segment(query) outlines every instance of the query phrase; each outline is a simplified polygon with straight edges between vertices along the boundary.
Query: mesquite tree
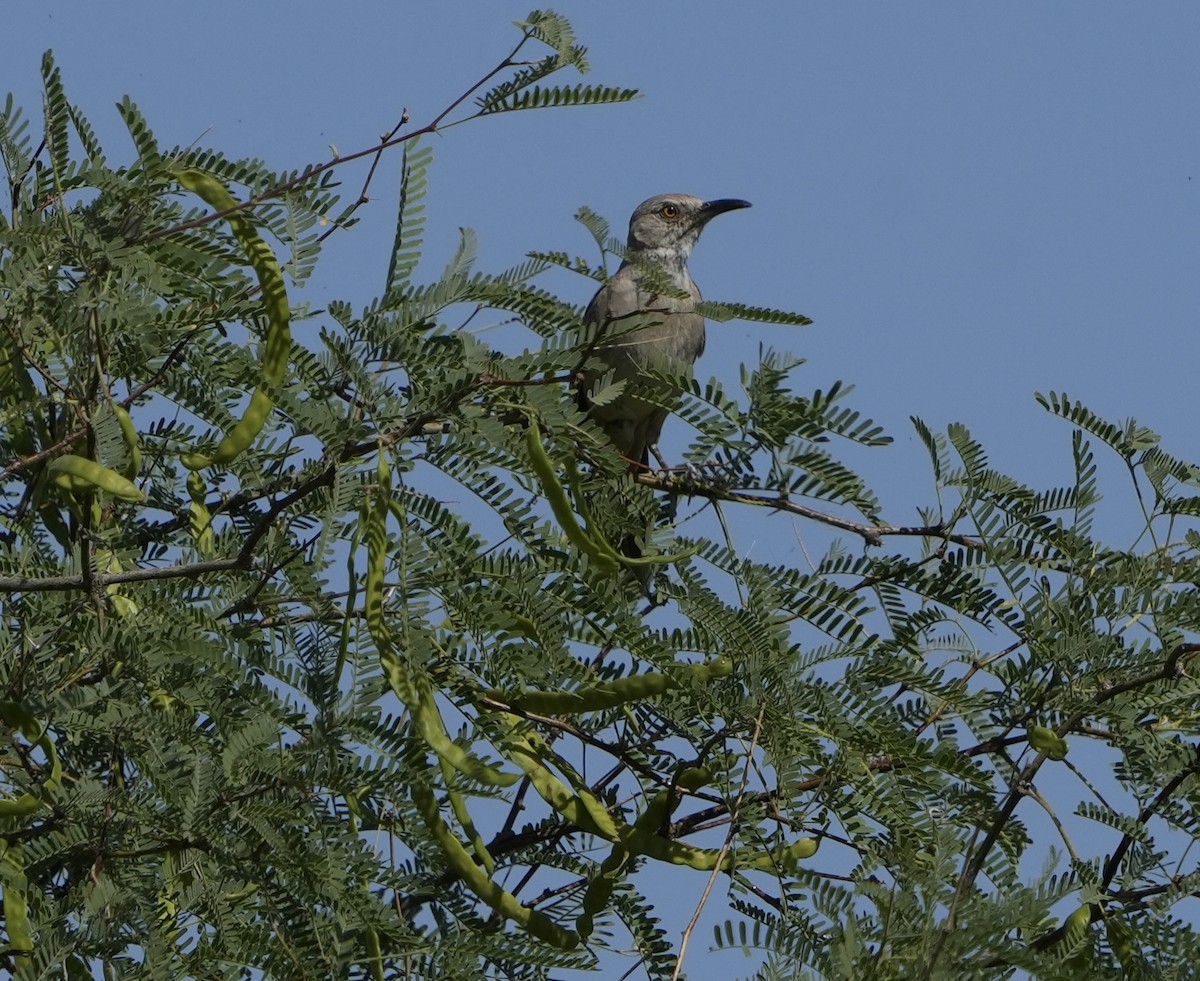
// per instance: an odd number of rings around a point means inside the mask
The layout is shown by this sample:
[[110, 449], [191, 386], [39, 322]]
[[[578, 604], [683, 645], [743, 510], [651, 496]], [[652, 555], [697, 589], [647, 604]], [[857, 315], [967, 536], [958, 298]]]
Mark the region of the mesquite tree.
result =
[[[164, 150], [132, 102], [118, 106], [133, 145], [110, 160], [46, 57], [44, 128], [31, 128], [10, 100], [0, 120], [0, 152], [11, 192], [0, 227], [0, 875], [6, 966], [22, 977], [543, 977], [563, 968], [596, 968], [631, 950], [645, 977], [674, 978], [699, 943], [760, 949], [758, 977], [975, 976], [1189, 976], [1200, 952], [1186, 908], [1195, 890], [1196, 710], [1198, 469], [1170, 456], [1145, 427], [1109, 424], [1062, 394], [1041, 401], [1071, 426], [1072, 482], [1040, 491], [995, 470], [962, 425], [941, 434], [913, 419], [931, 460], [930, 504], [919, 525], [893, 525], [879, 495], [837, 455], [838, 444], [884, 445], [885, 431], [847, 406], [840, 382], [797, 395], [800, 361], [770, 351], [743, 372], [742, 394], [686, 377], [632, 381], [647, 399], [664, 399], [693, 436], [678, 472], [632, 472], [571, 396], [600, 339], [576, 306], [535, 284], [545, 270], [565, 267], [600, 282], [621, 245], [593, 211], [577, 215], [597, 244], [588, 258], [536, 251], [502, 273], [476, 271], [470, 233], [438, 277], [421, 262], [430, 135], [451, 123], [518, 110], [624, 102], [632, 90], [545, 81], [587, 61], [561, 17], [537, 12], [522, 23], [516, 49], [435, 119], [401, 122], [376, 146], [291, 172], [197, 148]], [[308, 309], [299, 290], [330, 234], [348, 235], [366, 193], [339, 207], [335, 176], [396, 155], [404, 165], [396, 235], [383, 296]], [[755, 563], [736, 547], [745, 523], [803, 523], [822, 550], [804, 569]], [[1142, 506], [1130, 544], [1103, 542], [1092, 527], [1101, 481], [1131, 480]], [[715, 939], [663, 928], [653, 880], [665, 873], [692, 911], [717, 902], [733, 907]], [[503, 310], [529, 332], [525, 351], [494, 352], [469, 327], [479, 309]], [[707, 303], [707, 316], [803, 325], [805, 317], [746, 305]], [[619, 544], [633, 536], [644, 558], [632, 562]]]

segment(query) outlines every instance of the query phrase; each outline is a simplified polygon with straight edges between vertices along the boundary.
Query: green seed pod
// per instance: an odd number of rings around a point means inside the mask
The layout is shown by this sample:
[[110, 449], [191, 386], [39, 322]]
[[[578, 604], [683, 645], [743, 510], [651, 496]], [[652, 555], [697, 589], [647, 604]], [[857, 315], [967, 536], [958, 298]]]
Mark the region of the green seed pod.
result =
[[11, 953], [18, 956], [16, 962], [18, 975], [23, 975], [25, 969], [23, 965], [31, 963], [28, 959], [34, 951], [33, 932], [29, 918], [23, 846], [19, 843], [0, 839], [0, 867], [4, 868], [3, 905], [5, 927], [8, 937], [8, 946]]
[[98, 489], [120, 499], [132, 502], [144, 501], [143, 493], [125, 477], [95, 461], [72, 454], [65, 454], [55, 458], [49, 465], [47, 471], [56, 485], [73, 494], [86, 494]]
[[447, 735], [431, 689], [427, 686], [420, 686], [410, 675], [394, 648], [391, 632], [385, 620], [383, 609], [384, 579], [388, 543], [386, 525], [390, 507], [390, 468], [381, 452], [377, 469], [377, 481], [372, 501], [367, 513], [365, 528], [368, 556], [365, 589], [365, 619], [390, 687], [411, 712], [415, 729], [439, 758], [465, 775], [488, 786], [507, 787], [519, 780], [519, 774], [502, 772], [475, 759]]
[[186, 704], [179, 699], [162, 688], [155, 688], [150, 691], [148, 703], [152, 709], [162, 712], [173, 712], [177, 710], [182, 710], [187, 708]]
[[215, 540], [212, 525], [212, 516], [206, 504], [206, 485], [198, 471], [192, 471], [187, 478], [186, 485], [189, 495], [189, 527], [199, 553], [205, 556], [211, 556], [215, 551]]
[[1083, 905], [1064, 920], [1065, 933], [1068, 939], [1073, 935], [1081, 936], [1083, 932], [1091, 924], [1091, 913], [1090, 906]]
[[614, 887], [632, 855], [622, 844], [616, 844], [590, 879], [581, 904], [581, 911], [576, 920], [576, 931], [583, 938], [589, 937], [594, 930], [594, 917], [604, 910], [611, 896]]
[[602, 576], [616, 575], [620, 568], [619, 558], [615, 550], [605, 542], [595, 540], [585, 532], [578, 522], [565, 489], [557, 474], [556, 469], [543, 443], [536, 419], [530, 416], [526, 440], [526, 445], [533, 471], [537, 477], [553, 513], [568, 540], [586, 555]]
[[[612, 841], [631, 854], [638, 854], [661, 861], [705, 871], [721, 868], [772, 871], [789, 868], [797, 861], [811, 857], [817, 851], [818, 841], [806, 837], [775, 851], [751, 851], [742, 849], [726, 853], [722, 860], [720, 850], [699, 848], [662, 837], [656, 833], [673, 802], [666, 790], [657, 795], [634, 826], [626, 825], [613, 818], [600, 800], [585, 787], [572, 767], [553, 753], [536, 734], [522, 729], [516, 716], [508, 716], [510, 728], [506, 738], [510, 757], [526, 774], [536, 792], [555, 810], [580, 829]], [[548, 759], [569, 778], [575, 786], [571, 790], [549, 770]], [[597, 909], [587, 907], [599, 902], [594, 896], [583, 911], [586, 916], [594, 916]], [[590, 920], [583, 920], [584, 934], [590, 931]], [[600, 894], [605, 886], [596, 886]]]
[[128, 460], [122, 474], [125, 478], [132, 481], [140, 471], [142, 457], [139, 438], [129, 413], [126, 409], [118, 404], [113, 403], [111, 407], [120, 429], [125, 443], [128, 455]]
[[536, 418], [530, 415], [527, 436], [527, 449], [534, 472], [538, 478], [548, 502], [567, 539], [586, 555], [599, 573], [606, 577], [615, 575], [622, 566], [635, 567], [670, 564], [691, 556], [699, 550], [699, 545], [678, 554], [632, 557], [620, 554], [591, 523], [587, 513], [577, 468], [574, 458], [567, 461], [567, 477], [569, 485], [589, 526], [586, 531], [579, 523], [565, 488], [542, 441]]
[[705, 765], [698, 767], [686, 767], [677, 774], [675, 782], [677, 786], [685, 790], [692, 791], [699, 790], [713, 781], [713, 775], [711, 769]]
[[586, 496], [583, 491], [580, 477], [575, 459], [572, 457], [567, 460], [567, 471], [568, 483], [588, 530], [589, 535], [600, 549], [614, 558], [623, 566], [634, 568], [672, 564], [696, 554], [702, 546], [698, 544], [681, 552], [667, 555], [654, 555], [633, 557], [622, 554], [609, 543], [594, 525], [586, 506]]
[[44, 752], [50, 764], [50, 774], [43, 782], [39, 792], [27, 792], [16, 798], [0, 800], [0, 817], [21, 817], [34, 813], [41, 805], [42, 792], [56, 788], [61, 784], [62, 768], [54, 742], [33, 716], [20, 703], [9, 701], [0, 702], [0, 718], [11, 727], [19, 731], [28, 740]]
[[471, 844], [475, 859], [485, 870], [489, 876], [494, 874], [495, 863], [469, 812], [464, 795], [456, 789], [456, 778], [452, 767], [443, 759], [438, 759], [447, 792], [447, 797], [456, 818]]
[[688, 669], [698, 681], [705, 682], [718, 678], [728, 676], [734, 671], [734, 661], [729, 656], [721, 656], [708, 662], [699, 663], [688, 666]]
[[386, 621], [383, 608], [384, 588], [388, 543], [386, 526], [389, 512], [391, 482], [390, 469], [381, 451], [377, 467], [377, 481], [366, 509], [364, 531], [368, 554], [364, 593], [365, 617], [368, 628], [391, 688], [406, 706], [414, 706], [418, 700], [418, 692], [399, 656], [395, 652], [390, 628]]
[[574, 949], [579, 943], [578, 935], [557, 925], [544, 914], [525, 906], [490, 878], [486, 872], [477, 864], [441, 818], [436, 800], [431, 789], [419, 780], [412, 783], [412, 795], [417, 808], [436, 843], [441, 848], [449, 866], [472, 892], [501, 916], [518, 923], [532, 935], [557, 948], [564, 950]]
[[788, 862], [793, 862], [810, 858], [817, 853], [819, 843], [817, 839], [803, 837], [785, 848], [785, 868]]
[[617, 840], [619, 836], [618, 824], [603, 801], [592, 792], [584, 780], [571, 764], [555, 753], [538, 733], [531, 731], [526, 735], [526, 742], [544, 764], [550, 764], [567, 778], [575, 797], [579, 802], [592, 825], [598, 829], [598, 833], [610, 840]]
[[1065, 949], [1075, 951], [1066, 961], [1072, 977], [1086, 977], [1091, 975], [1093, 948], [1090, 935], [1091, 907], [1085, 904], [1065, 919], [1063, 924], [1064, 930], [1062, 942]]
[[[589, 937], [594, 928], [594, 917], [605, 908], [617, 881], [634, 854], [621, 842], [617, 842], [590, 881], [582, 902], [581, 912], [576, 921], [576, 929], [581, 937]], [[652, 799], [635, 823], [632, 829], [652, 833], [667, 820], [678, 798], [666, 791], [660, 791]]]
[[33, 814], [39, 809], [41, 802], [38, 796], [30, 792], [26, 792], [15, 798], [0, 799], [0, 817], [23, 817]]
[[1039, 753], [1044, 753], [1050, 760], [1059, 761], [1066, 758], [1069, 747], [1067, 741], [1052, 730], [1043, 726], [1034, 726], [1028, 730], [1027, 738], [1030, 745]]
[[585, 831], [613, 841], [619, 840], [620, 836], [615, 822], [605, 813], [599, 825], [583, 801], [550, 770], [544, 754], [554, 756], [517, 716], [507, 715], [503, 717], [510, 725], [505, 737], [509, 758], [522, 769], [534, 789], [545, 802], [570, 822]]
[[633, 828], [623, 834], [622, 841], [631, 851], [672, 864], [690, 867], [699, 871], [726, 870], [737, 869], [776, 872], [790, 868], [798, 861], [816, 854], [818, 843], [813, 839], [805, 838], [773, 851], [753, 851], [746, 849], [729, 850], [722, 857], [721, 850], [700, 848], [675, 840], [666, 839], [643, 828]]
[[[186, 454], [180, 459], [188, 469], [198, 470], [214, 464], [221, 465], [230, 462], [251, 445], [264, 426], [274, 406], [272, 390], [284, 382], [291, 346], [290, 311], [285, 281], [275, 251], [263, 240], [247, 216], [241, 211], [227, 215], [227, 220], [260, 284], [264, 311], [268, 324], [260, 370], [261, 380], [242, 418], [220, 442], [210, 457], [199, 453]], [[175, 174], [181, 185], [196, 194], [217, 211], [224, 211], [238, 207], [239, 203], [218, 179], [205, 172], [189, 169]]]
[[511, 786], [520, 779], [518, 774], [500, 771], [477, 760], [448, 736], [431, 689], [426, 687], [419, 695], [417, 701], [409, 706], [413, 716], [414, 727], [438, 757], [469, 778], [488, 786], [501, 787]]
[[[134, 600], [124, 594], [122, 585], [115, 583], [109, 583], [105, 588], [105, 592], [112, 604], [115, 613], [119, 616], [127, 618], [134, 617], [140, 612], [140, 608]], [[106, 548], [97, 547], [94, 553], [94, 561], [97, 570], [104, 574], [116, 574], [123, 571], [123, 567], [117, 555]]]
[[254, 881], [249, 881], [246, 886], [241, 889], [225, 893], [222, 898], [227, 902], [234, 903], [242, 902], [253, 897], [260, 890], [260, 884]]

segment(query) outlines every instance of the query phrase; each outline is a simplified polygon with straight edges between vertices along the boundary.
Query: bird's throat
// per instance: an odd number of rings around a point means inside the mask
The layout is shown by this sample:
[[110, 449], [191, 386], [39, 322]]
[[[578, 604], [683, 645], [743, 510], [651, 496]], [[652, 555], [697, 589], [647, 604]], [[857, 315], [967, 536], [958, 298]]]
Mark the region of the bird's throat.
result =
[[673, 285], [682, 291], [689, 292], [691, 287], [691, 281], [687, 267], [687, 261], [691, 250], [677, 246], [673, 248], [651, 248], [640, 251], [640, 256], [662, 269]]

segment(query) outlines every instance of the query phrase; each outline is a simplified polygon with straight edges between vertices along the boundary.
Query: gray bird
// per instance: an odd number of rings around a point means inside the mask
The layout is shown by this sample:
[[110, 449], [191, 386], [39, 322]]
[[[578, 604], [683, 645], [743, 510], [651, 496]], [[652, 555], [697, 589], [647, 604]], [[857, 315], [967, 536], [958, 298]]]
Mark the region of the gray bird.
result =
[[[631, 217], [627, 247], [629, 254], [612, 279], [596, 293], [585, 312], [585, 322], [599, 332], [596, 355], [606, 363], [614, 381], [631, 380], [649, 368], [677, 374], [687, 372], [705, 349], [704, 317], [695, 310], [701, 294], [687, 271], [687, 261], [704, 227], [714, 216], [751, 205], [740, 199], [701, 200], [689, 195], [671, 194], [652, 197], [638, 206]], [[589, 398], [600, 379], [596, 373], [585, 378], [580, 393], [580, 404], [601, 426], [619, 451], [633, 462], [648, 466], [650, 452], [664, 466], [657, 445], [668, 411], [633, 395], [621, 394], [601, 405], [593, 405]], [[654, 281], [669, 284], [688, 298], [656, 292]]]

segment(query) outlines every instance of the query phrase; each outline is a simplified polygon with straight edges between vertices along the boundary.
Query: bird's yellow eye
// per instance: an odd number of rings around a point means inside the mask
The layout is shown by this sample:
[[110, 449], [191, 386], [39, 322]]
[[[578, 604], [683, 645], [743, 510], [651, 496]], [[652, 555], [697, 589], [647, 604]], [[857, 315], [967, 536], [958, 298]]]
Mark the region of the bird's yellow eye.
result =
[[661, 207], [660, 212], [661, 216], [669, 220], [675, 220], [679, 215], [679, 208], [673, 204], [666, 204]]

